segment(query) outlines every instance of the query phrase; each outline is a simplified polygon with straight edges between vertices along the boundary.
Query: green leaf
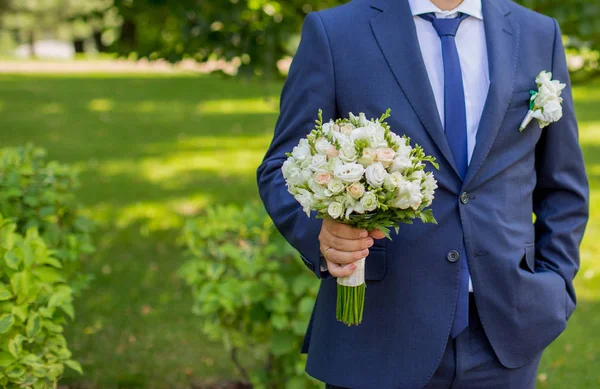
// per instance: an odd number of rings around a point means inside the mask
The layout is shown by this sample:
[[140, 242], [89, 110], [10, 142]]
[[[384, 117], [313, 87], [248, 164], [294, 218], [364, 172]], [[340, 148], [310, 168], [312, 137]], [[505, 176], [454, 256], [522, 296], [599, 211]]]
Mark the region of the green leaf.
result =
[[1, 352], [0, 353], [0, 368], [5, 368], [11, 365], [15, 360], [15, 359], [11, 354], [4, 351], [3, 351]]
[[26, 332], [28, 337], [31, 338], [35, 337], [40, 330], [41, 326], [40, 322], [40, 318], [38, 314], [34, 313], [28, 318], [26, 326]]
[[62, 263], [58, 260], [56, 258], [50, 257], [46, 257], [39, 260], [40, 265], [41, 264], [46, 264], [54, 267], [59, 269], [63, 267]]
[[12, 310], [12, 314], [16, 316], [23, 322], [27, 319], [28, 313], [28, 305], [21, 305], [17, 306], [13, 306], [11, 312]]
[[0, 301], [5, 301], [11, 299], [13, 296], [11, 291], [5, 285], [1, 284], [0, 285]]
[[9, 378], [16, 379], [14, 378], [19, 378], [24, 375], [26, 371], [24, 367], [20, 366], [15, 366], [6, 370], [5, 373]]
[[298, 338], [292, 333], [288, 331], [275, 331], [272, 338], [271, 351], [275, 356], [280, 356], [294, 351], [295, 346]]
[[79, 373], [79, 374], [83, 374], [83, 370], [81, 366], [78, 362], [71, 360], [67, 360], [69, 361], [65, 361], [65, 365], [66, 365], [73, 370]]
[[9, 251], [5, 254], [4, 258], [6, 265], [10, 268], [14, 270], [18, 270], [18, 266], [20, 261], [18, 257], [11, 251]]
[[8, 332], [13, 325], [15, 320], [14, 321], [14, 316], [11, 314], [5, 314], [1, 316], [0, 317], [0, 334], [3, 334]]
[[75, 314], [73, 305], [70, 303], [65, 303], [60, 307], [72, 320], [75, 318]]
[[18, 358], [22, 350], [22, 345], [21, 347], [22, 340], [22, 336], [18, 335], [17, 335], [9, 341], [8, 346], [9, 353], [16, 358]]
[[63, 273], [52, 267], [45, 266], [33, 269], [32, 272], [40, 281], [50, 283], [54, 283], [65, 282], [66, 280]]

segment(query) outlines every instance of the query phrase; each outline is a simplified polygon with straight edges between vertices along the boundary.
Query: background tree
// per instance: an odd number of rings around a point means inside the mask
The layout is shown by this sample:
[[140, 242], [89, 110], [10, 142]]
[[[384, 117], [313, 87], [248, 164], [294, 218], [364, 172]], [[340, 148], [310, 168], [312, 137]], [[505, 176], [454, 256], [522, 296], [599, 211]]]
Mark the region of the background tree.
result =
[[[309, 12], [345, 3], [341, 0], [227, 0], [216, 2], [197, 0], [113, 0], [123, 19], [120, 37], [111, 49], [123, 55], [136, 52], [139, 57], [160, 58], [175, 62], [187, 57], [203, 62], [212, 59], [222, 59], [239, 62], [241, 74], [269, 76], [277, 72], [277, 60], [293, 54], [297, 45], [299, 32], [304, 18]], [[519, 0], [523, 5], [557, 18], [561, 24], [564, 33], [573, 39], [568, 42], [577, 49], [586, 52], [600, 49], [600, 3], [586, 0], [573, 0], [568, 2], [556, 0]], [[595, 67], [594, 60], [581, 67]]]

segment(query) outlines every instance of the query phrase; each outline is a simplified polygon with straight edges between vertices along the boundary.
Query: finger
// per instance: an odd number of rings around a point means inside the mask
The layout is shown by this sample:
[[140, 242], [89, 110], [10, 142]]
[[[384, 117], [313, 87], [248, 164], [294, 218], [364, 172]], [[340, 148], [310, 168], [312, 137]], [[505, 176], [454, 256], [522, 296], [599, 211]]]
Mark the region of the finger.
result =
[[339, 251], [352, 252], [357, 251], [361, 251], [369, 248], [373, 246], [374, 242], [373, 238], [369, 237], [356, 240], [352, 240], [340, 238], [335, 236], [331, 234], [326, 230], [321, 232], [319, 239], [321, 243], [325, 248], [330, 247], [334, 248]]
[[327, 223], [323, 223], [328, 232], [337, 237], [351, 240], [364, 238], [368, 237], [368, 231], [361, 229], [356, 229], [344, 224], [338, 223], [334, 221], [330, 221]]
[[338, 264], [332, 262], [328, 262], [327, 264], [329, 273], [334, 277], [339, 278], [348, 277], [353, 274], [356, 269], [356, 265], [353, 264], [345, 266], [342, 266]]
[[371, 237], [374, 239], [381, 239], [385, 238], [385, 234], [379, 230], [374, 230], [370, 232], [369, 235]]
[[326, 260], [335, 263], [343, 265], [350, 264], [368, 256], [369, 250], [356, 251], [352, 252], [348, 252], [340, 251], [332, 248], [327, 251]]

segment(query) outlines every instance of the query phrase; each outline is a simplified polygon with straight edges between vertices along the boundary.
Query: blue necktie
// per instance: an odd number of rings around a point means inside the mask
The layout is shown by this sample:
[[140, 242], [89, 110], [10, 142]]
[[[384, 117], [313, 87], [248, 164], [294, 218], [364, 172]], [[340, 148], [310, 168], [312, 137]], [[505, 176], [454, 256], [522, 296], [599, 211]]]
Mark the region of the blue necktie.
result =
[[[468, 162], [467, 125], [465, 98], [460, 60], [455, 40], [456, 34], [461, 22], [469, 16], [461, 13], [457, 18], [438, 19], [432, 14], [419, 15], [424, 19], [430, 21], [441, 39], [444, 70], [444, 91], [445, 133], [459, 173], [464, 181], [467, 172]], [[469, 311], [469, 272], [466, 257], [466, 252], [463, 242], [462, 258], [460, 262], [460, 276], [458, 298], [453, 325], [451, 331], [452, 338], [456, 338], [468, 325]]]

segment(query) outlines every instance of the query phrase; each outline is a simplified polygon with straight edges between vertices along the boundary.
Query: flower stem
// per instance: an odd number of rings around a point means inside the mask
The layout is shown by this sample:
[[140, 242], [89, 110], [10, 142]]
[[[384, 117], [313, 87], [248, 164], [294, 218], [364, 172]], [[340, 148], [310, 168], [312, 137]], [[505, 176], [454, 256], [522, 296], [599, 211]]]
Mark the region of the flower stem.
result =
[[337, 320], [343, 322], [349, 326], [358, 325], [362, 322], [363, 317], [365, 300], [366, 285], [364, 283], [356, 287], [345, 286], [338, 284], [337, 287], [337, 297], [336, 316]]

